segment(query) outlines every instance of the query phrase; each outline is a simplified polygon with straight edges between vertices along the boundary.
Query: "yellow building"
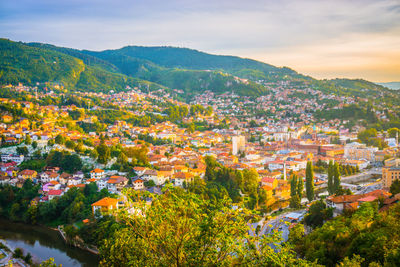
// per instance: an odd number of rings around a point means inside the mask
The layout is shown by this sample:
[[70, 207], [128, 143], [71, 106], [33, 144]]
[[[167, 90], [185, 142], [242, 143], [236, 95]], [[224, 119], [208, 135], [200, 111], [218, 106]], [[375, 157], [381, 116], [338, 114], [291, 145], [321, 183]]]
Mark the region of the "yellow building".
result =
[[120, 200], [108, 197], [107, 197], [104, 198], [96, 202], [91, 205], [92, 207], [93, 214], [95, 214], [98, 209], [102, 214], [108, 214], [119, 208], [119, 201]]
[[386, 189], [390, 188], [391, 185], [394, 180], [400, 179], [400, 167], [396, 166], [391, 166], [393, 167], [383, 167], [382, 170], [382, 177], [383, 187]]

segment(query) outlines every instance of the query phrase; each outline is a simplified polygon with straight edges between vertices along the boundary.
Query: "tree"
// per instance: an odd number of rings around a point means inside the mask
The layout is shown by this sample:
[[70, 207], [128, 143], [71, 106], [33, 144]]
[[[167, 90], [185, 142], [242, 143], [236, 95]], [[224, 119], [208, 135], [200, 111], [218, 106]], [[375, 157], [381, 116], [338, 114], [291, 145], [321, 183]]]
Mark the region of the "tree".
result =
[[76, 145], [74, 141], [70, 140], [68, 140], [65, 142], [65, 146], [70, 149], [74, 149]]
[[90, 157], [93, 159], [97, 159], [98, 157], [98, 153], [96, 149], [92, 149], [90, 152]]
[[291, 207], [289, 208], [293, 208], [297, 209], [300, 208], [301, 204], [301, 200], [297, 194], [293, 196], [292, 196], [290, 200], [289, 206]]
[[188, 133], [193, 133], [195, 131], [195, 127], [194, 123], [190, 123], [187, 128]]
[[23, 253], [22, 249], [17, 247], [14, 251], [13, 253], [13, 257], [15, 258], [19, 258], [22, 259], [23, 257]]
[[17, 147], [16, 152], [17, 150], [17, 154], [20, 154], [21, 156], [21, 154], [25, 156], [28, 155], [29, 151], [27, 147], [25, 146], [21, 146], [23, 147]]
[[[303, 180], [296, 175], [297, 174], [293, 174], [292, 173], [290, 182], [291, 190], [291, 196], [290, 203], [289, 203], [291, 208], [299, 208], [300, 206], [301, 198], [299, 197], [299, 193], [300, 179], [301, 181]], [[302, 183], [301, 184], [302, 187]]]
[[311, 161], [309, 161], [308, 163], [307, 161], [306, 172], [306, 195], [308, 200], [311, 201], [314, 199], [314, 179], [313, 170], [313, 166]]
[[48, 139], [47, 146], [52, 146], [56, 143], [55, 142], [53, 139], [50, 139], [49, 141]]
[[31, 264], [32, 262], [32, 255], [28, 252], [24, 258], [23, 259], [27, 264]]
[[32, 142], [32, 140], [30, 136], [28, 134], [25, 139], [25, 143], [26, 145], [30, 145]]
[[81, 170], [83, 165], [82, 162], [81, 158], [76, 154], [72, 154], [74, 155], [65, 155], [62, 160], [61, 162], [61, 166], [60, 167], [65, 171], [69, 173], [74, 173], [77, 171]]
[[151, 180], [144, 182], [144, 184], [145, 186], [151, 188], [149, 187], [153, 187], [156, 186], [155, 182], [152, 180]]
[[297, 188], [297, 194], [301, 202], [302, 197], [303, 199], [304, 184], [303, 179], [302, 177], [298, 177]]
[[393, 181], [390, 187], [390, 193], [393, 195], [400, 193], [400, 180], [398, 179], [397, 179]]
[[313, 228], [317, 227], [322, 226], [324, 221], [332, 217], [333, 213], [331, 209], [327, 209], [325, 204], [321, 199], [310, 206], [308, 214], [305, 216], [304, 221], [307, 225], [313, 227]]
[[65, 140], [65, 138], [61, 135], [60, 134], [56, 136], [54, 141], [55, 141], [56, 144], [64, 144]]
[[103, 164], [107, 164], [108, 160], [111, 158], [111, 155], [109, 147], [103, 142], [98, 146], [97, 145], [96, 150], [98, 154], [98, 159], [97, 157], [98, 162]]
[[340, 187], [340, 183], [341, 181], [340, 178], [340, 174], [339, 165], [336, 161], [335, 164], [333, 166], [333, 175], [334, 181], [333, 185], [335, 193]]
[[56, 264], [54, 260], [54, 258], [50, 258], [47, 260], [42, 262], [39, 266], [42, 267], [59, 267], [63, 266], [61, 264], [59, 265]]
[[328, 172], [327, 176], [328, 182], [327, 188], [328, 186], [328, 191], [330, 195], [334, 193], [335, 192], [334, 188], [333, 175], [333, 162], [331, 159], [329, 162], [328, 168]]
[[288, 241], [292, 244], [296, 245], [301, 242], [301, 241], [305, 234], [304, 227], [304, 225], [300, 223], [298, 223], [291, 229], [290, 230], [288, 238]]
[[388, 134], [390, 138], [396, 138], [398, 135], [400, 138], [400, 129], [396, 128], [391, 128], [387, 130]]
[[[100, 255], [103, 255], [99, 266], [151, 266], [155, 265], [164, 266], [242, 266], [305, 266], [307, 262], [296, 257], [290, 246], [280, 244], [279, 239], [275, 236], [250, 236], [248, 229], [248, 218], [249, 212], [245, 208], [233, 210], [230, 203], [227, 199], [212, 204], [209, 200], [204, 199], [193, 193], [177, 188], [171, 187], [160, 196], [152, 195], [153, 201], [151, 206], [146, 205], [143, 194], [139, 192], [129, 191], [128, 195], [131, 202], [137, 210], [145, 211], [145, 217], [141, 214], [129, 214], [125, 212], [120, 213], [121, 218], [128, 226], [115, 232], [112, 237], [104, 241], [104, 245], [100, 247]], [[275, 249], [271, 248], [272, 243]]]
[[38, 145], [37, 141], [33, 141], [32, 144], [32, 148], [35, 149], [36, 149]]

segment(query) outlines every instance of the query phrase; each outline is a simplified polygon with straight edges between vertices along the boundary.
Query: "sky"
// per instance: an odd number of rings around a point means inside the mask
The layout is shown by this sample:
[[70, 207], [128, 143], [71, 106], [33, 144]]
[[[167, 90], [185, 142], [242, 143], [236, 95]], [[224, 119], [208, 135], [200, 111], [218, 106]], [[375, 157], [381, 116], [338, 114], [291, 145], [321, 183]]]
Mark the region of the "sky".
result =
[[157, 46], [164, 45], [191, 48], [214, 54], [234, 55], [254, 59], [278, 66], [287, 66], [301, 73], [318, 78], [333, 78], [337, 77], [362, 78], [376, 82], [400, 81], [400, 0], [213, 0], [11, 0], [0, 0], [0, 37], [7, 38], [15, 41], [51, 43], [55, 45], [81, 49], [97, 50], [114, 49], [129, 45]]

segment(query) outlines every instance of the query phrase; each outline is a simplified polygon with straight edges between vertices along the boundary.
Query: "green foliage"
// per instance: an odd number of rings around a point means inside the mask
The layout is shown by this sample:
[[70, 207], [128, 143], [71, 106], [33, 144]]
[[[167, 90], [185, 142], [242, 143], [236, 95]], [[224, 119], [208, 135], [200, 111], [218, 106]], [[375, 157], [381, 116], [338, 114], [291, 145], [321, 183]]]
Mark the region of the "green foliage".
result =
[[56, 136], [54, 141], [55, 141], [56, 144], [64, 144], [65, 142], [65, 138], [61, 135], [60, 134]]
[[392, 183], [390, 187], [390, 192], [392, 195], [396, 195], [396, 194], [400, 193], [400, 181], [399, 179], [395, 179]]
[[38, 145], [37, 141], [33, 141], [32, 144], [32, 148], [35, 149], [36, 149]]
[[333, 178], [333, 187], [334, 191], [337, 191], [340, 187], [340, 177], [339, 164], [336, 162], [335, 162], [332, 168], [333, 168], [332, 171], [334, 180]]
[[17, 150], [17, 154], [21, 155], [21, 154], [25, 156], [28, 155], [29, 151], [27, 147], [25, 146], [19, 146], [21, 147], [17, 147], [16, 152]]
[[26, 145], [30, 145], [32, 142], [32, 140], [30, 136], [28, 134], [25, 139], [25, 143]]
[[97, 160], [98, 162], [103, 164], [107, 164], [107, 163], [111, 157], [110, 149], [104, 142], [104, 140], [103, 140], [100, 145], [97, 146], [96, 149], [98, 156]]
[[34, 170], [38, 172], [41, 172], [46, 165], [46, 161], [41, 159], [30, 159], [32, 160], [23, 161], [19, 166], [20, 170], [29, 169]]
[[39, 266], [42, 267], [59, 267], [63, 266], [61, 264], [59, 265], [56, 264], [54, 260], [54, 258], [49, 258], [48, 260], [42, 262], [42, 264], [41, 262]]
[[[245, 209], [233, 210], [226, 199], [215, 203], [201, 198], [196, 194], [187, 192], [178, 188], [168, 188], [164, 195], [152, 196], [153, 201], [151, 206], [146, 205], [142, 194], [132, 191], [128, 192], [128, 198], [137, 210], [143, 211], [147, 215], [121, 213], [120, 217], [125, 223], [127, 227], [117, 231], [112, 238], [106, 240], [100, 250], [101, 258], [100, 266], [212, 266], [216, 265], [221, 266], [241, 265], [256, 266], [304, 266], [309, 263], [296, 257], [289, 246], [279, 244], [279, 238], [273, 236], [251, 237], [248, 232], [248, 220], [249, 212]], [[273, 244], [278, 248], [274, 251], [269, 245]]]
[[314, 199], [314, 181], [313, 166], [311, 161], [309, 161], [308, 163], [307, 161], [306, 172], [306, 195], [308, 200], [311, 201]]
[[319, 200], [312, 204], [309, 209], [308, 214], [305, 216], [304, 220], [305, 224], [314, 228], [319, 227], [323, 225], [324, 221], [331, 218], [333, 215], [332, 209], [326, 208], [326, 204], [321, 200]]
[[56, 166], [69, 173], [74, 173], [77, 171], [82, 169], [83, 165], [81, 159], [79, 155], [73, 154], [68, 153], [70, 152], [64, 151], [60, 151], [52, 150], [48, 155], [46, 159], [46, 162], [48, 166]]
[[391, 128], [387, 130], [388, 134], [390, 138], [395, 138], [399, 136], [400, 134], [400, 129], [396, 128]]
[[331, 160], [329, 161], [328, 172], [327, 178], [328, 180], [328, 192], [330, 195], [334, 193], [335, 192], [335, 188], [333, 179], [334, 174], [333, 173], [333, 167], [334, 169], [333, 161]]
[[358, 139], [362, 142], [370, 146], [374, 146], [379, 148], [380, 149], [387, 147], [387, 143], [383, 140], [377, 137], [377, 130], [373, 128], [371, 128], [359, 132], [358, 135]]
[[22, 188], [11, 187], [11, 186], [0, 187], [0, 210], [3, 212], [0, 215], [7, 217], [15, 221], [21, 221], [27, 223], [34, 224], [38, 223], [52, 226], [62, 224], [72, 223], [92, 216], [92, 211], [91, 204], [104, 197], [110, 196], [106, 189], [98, 192], [96, 184], [92, 184], [86, 185], [84, 189], [72, 188], [59, 198], [55, 198], [50, 201], [31, 205], [30, 202], [34, 197], [38, 196], [39, 185], [35, 186], [28, 179], [24, 184]]
[[19, 42], [15, 42], [5, 39], [0, 39], [0, 84], [17, 84], [21, 82], [25, 84], [35, 85], [37, 82], [42, 83], [48, 83], [49, 85], [60, 84], [69, 89], [78, 89], [102, 91], [116, 90], [117, 91], [125, 90], [126, 86], [134, 87], [141, 85], [150, 85], [158, 88], [162, 87], [149, 82], [119, 74], [109, 72], [109, 68], [103, 69], [104, 65], [98, 64], [94, 64], [94, 66], [88, 66], [80, 59], [64, 50], [51, 49], [55, 47], [36, 45], [30, 45]]
[[396, 204], [386, 212], [378, 214], [378, 203], [363, 203], [360, 208], [353, 213], [349, 213], [335, 218], [326, 222], [324, 225], [307, 235], [296, 243], [296, 249], [301, 256], [311, 261], [317, 260], [318, 263], [328, 266], [333, 266], [343, 260], [343, 264], [339, 266], [351, 266], [353, 265], [342, 265], [348, 263], [348, 259], [356, 255], [360, 255], [359, 262], [363, 266], [397, 266], [399, 261], [399, 245], [398, 241], [400, 236], [399, 226], [400, 210], [400, 204]]
[[301, 200], [303, 195], [304, 186], [303, 183], [303, 179], [295, 174], [293, 174], [292, 173], [290, 182], [291, 190], [291, 194], [290, 207], [293, 208], [300, 208], [301, 204]]

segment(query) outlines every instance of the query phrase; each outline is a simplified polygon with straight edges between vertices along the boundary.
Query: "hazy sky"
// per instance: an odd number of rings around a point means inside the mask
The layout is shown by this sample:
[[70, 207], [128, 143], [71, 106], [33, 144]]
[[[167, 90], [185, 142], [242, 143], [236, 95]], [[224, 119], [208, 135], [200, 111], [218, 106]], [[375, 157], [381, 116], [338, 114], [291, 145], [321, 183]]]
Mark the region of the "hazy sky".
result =
[[18, 41], [33, 42], [44, 42], [73, 48], [99, 50], [122, 47], [128, 45], [167, 45], [192, 48], [211, 53], [236, 55], [255, 59], [279, 66], [288, 66], [300, 72], [319, 78], [345, 77], [352, 78], [363, 78], [377, 82], [384, 81], [400, 81], [400, 0], [280, 0], [153, 0], [0, 0], [0, 36]]

